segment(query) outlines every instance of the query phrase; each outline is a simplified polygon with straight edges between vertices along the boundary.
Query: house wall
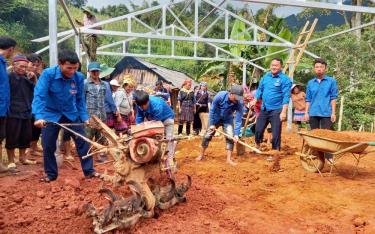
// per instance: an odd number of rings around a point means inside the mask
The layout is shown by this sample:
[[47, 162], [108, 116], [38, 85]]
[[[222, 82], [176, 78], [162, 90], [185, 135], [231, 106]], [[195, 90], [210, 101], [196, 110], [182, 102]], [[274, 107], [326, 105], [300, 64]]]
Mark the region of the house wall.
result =
[[[130, 74], [133, 76], [136, 81], [138, 85], [147, 86], [153, 87], [158, 79], [157, 75], [154, 74], [146, 70], [136, 69], [131, 69], [127, 68], [120, 74]], [[118, 80], [121, 82], [122, 82], [122, 80]]]

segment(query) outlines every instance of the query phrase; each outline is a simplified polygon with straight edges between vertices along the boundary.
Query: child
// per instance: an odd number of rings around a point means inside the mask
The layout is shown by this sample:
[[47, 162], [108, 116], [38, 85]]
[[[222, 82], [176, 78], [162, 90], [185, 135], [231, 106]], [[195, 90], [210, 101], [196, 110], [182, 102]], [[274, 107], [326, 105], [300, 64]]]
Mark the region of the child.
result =
[[302, 91], [302, 89], [301, 85], [295, 84], [294, 83], [291, 89], [291, 97], [293, 104], [294, 110], [294, 114], [293, 121], [296, 123], [299, 131], [302, 126], [302, 122], [306, 121], [305, 120], [304, 116], [305, 112], [305, 99], [306, 95], [305, 92]]

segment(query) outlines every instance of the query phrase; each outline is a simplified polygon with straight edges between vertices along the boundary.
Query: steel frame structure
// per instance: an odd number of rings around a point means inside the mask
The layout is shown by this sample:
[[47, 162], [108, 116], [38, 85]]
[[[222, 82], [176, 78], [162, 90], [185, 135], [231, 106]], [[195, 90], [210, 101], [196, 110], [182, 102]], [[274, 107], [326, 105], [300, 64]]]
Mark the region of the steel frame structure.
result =
[[301, 7], [308, 8], [315, 8], [332, 10], [343, 11], [365, 13], [375, 14], [375, 8], [373, 7], [360, 6], [352, 5], [347, 5], [343, 4], [343, 0], [338, 0], [337, 3], [332, 3], [315, 1], [303, 0], [281, 0], [283, 1], [277, 0], [234, 0], [232, 1], [249, 2], [268, 4], [273, 4], [289, 6]]
[[[91, 26], [78, 28], [79, 33], [86, 34], [108, 35], [128, 37], [127, 39], [99, 47], [98, 54], [119, 56], [118, 55], [129, 55], [142, 57], [159, 58], [187, 59], [200, 60], [229, 61], [239, 62], [256, 67], [264, 71], [266, 69], [249, 60], [243, 58], [234, 54], [227, 50], [223, 49], [220, 45], [225, 44], [231, 45], [235, 44], [265, 46], [277, 46], [281, 47], [292, 48], [294, 44], [241, 17], [214, 3], [209, 0], [194, 0], [194, 28], [192, 33], [173, 10], [172, 7], [177, 4], [185, 2], [187, 0], [179, 0], [169, 3], [160, 5], [99, 22]], [[123, 49], [121, 54], [120, 52], [104, 51], [105, 48], [109, 48], [125, 42], [129, 42], [138, 38], [143, 38], [148, 40], [148, 46], [147, 53], [141, 54], [135, 54], [129, 53]], [[247, 26], [247, 31], [251, 31], [253, 37], [253, 41], [234, 40], [229, 37], [230, 32], [229, 23], [230, 19], [243, 21]], [[200, 1], [210, 5], [216, 10], [220, 12], [216, 19], [207, 27], [202, 30], [199, 26], [199, 18], [198, 16]], [[171, 42], [171, 53], [166, 55], [161, 55], [151, 54], [151, 39], [167, 40]], [[162, 23], [160, 28], [156, 29], [147, 24], [137, 17], [155, 11], [161, 11], [162, 19]], [[174, 43], [177, 41], [186, 41], [194, 43], [193, 52], [194, 56], [176, 56]], [[204, 37], [207, 33], [217, 23], [224, 18], [225, 25], [225, 31], [222, 39]], [[96, 30], [95, 27], [117, 22], [123, 20], [127, 20], [127, 28], [126, 32], [105, 30]], [[215, 56], [209, 57], [198, 56], [197, 43], [204, 43], [216, 49]], [[73, 29], [58, 33], [59, 43], [73, 37], [77, 30], [73, 24]], [[273, 38], [278, 39], [281, 43], [265, 42], [257, 40], [259, 33], [263, 33]], [[135, 23], [144, 27], [148, 31], [144, 32], [134, 32], [132, 29]], [[172, 15], [175, 20], [176, 24], [174, 23], [167, 25], [167, 15]], [[49, 36], [32, 40], [35, 42], [43, 42], [49, 40]], [[174, 35], [175, 30], [185, 33], [182, 35]], [[315, 58], [319, 56], [306, 51], [307, 54]], [[172, 28], [172, 34], [168, 36], [167, 29]], [[50, 47], [46, 47], [38, 51], [40, 53], [45, 51]], [[76, 37], [76, 41], [80, 38]]]
[[[57, 45], [62, 42], [72, 37], [75, 37], [75, 48], [80, 57], [86, 54], [80, 50], [80, 34], [92, 34], [127, 37], [126, 39], [98, 47], [97, 55], [128, 56], [151, 58], [193, 60], [227, 61], [242, 63], [243, 68], [243, 83], [246, 83], [246, 69], [249, 64], [261, 70], [267, 70], [253, 62], [266, 57], [293, 50], [295, 44], [280, 37], [228, 10], [220, 5], [216, 4], [210, 0], [176, 0], [170, 3], [163, 4], [117, 17], [101, 21], [90, 26], [77, 28], [74, 23], [66, 6], [64, 0], [59, 0], [65, 11], [68, 17], [73, 29], [57, 33], [57, 0], [49, 0], [49, 36], [43, 37], [31, 41], [36, 42], [42, 42], [49, 41], [49, 45], [36, 52], [41, 53], [49, 49], [50, 53], [50, 65], [57, 64]], [[296, 0], [231, 0], [235, 1], [250, 2], [312, 8], [319, 8], [333, 10], [354, 12], [375, 14], [375, 7], [370, 7], [346, 5], [342, 4], [342, 0], [335, 4], [304, 0], [300, 1]], [[230, 45], [278, 46], [286, 48], [270, 54], [249, 60], [236, 55], [221, 47], [222, 44]], [[239, 20], [246, 24], [246, 33], [251, 32], [253, 36], [253, 40], [249, 41], [231, 39], [229, 23], [230, 19]], [[179, 17], [187, 9], [186, 5], [178, 16], [173, 10], [174, 6], [184, 2], [189, 4], [194, 3], [193, 12], [194, 10], [194, 25], [193, 29], [189, 30]], [[214, 11], [219, 11], [217, 17], [205, 28], [200, 27], [199, 14], [200, 3], [208, 4], [214, 9], [202, 19], [204, 19]], [[169, 54], [151, 54], [152, 39], [170, 41], [171, 45], [171, 50]], [[161, 24], [160, 28], [154, 28], [137, 17], [155, 11], [161, 11]], [[194, 43], [193, 52], [193, 56], [186, 56], [176, 55], [175, 44], [176, 41], [185, 41]], [[130, 53], [127, 49], [127, 44], [139, 38], [147, 39], [147, 52], [143, 53]], [[223, 38], [210, 38], [205, 36], [212, 28], [216, 24], [224, 18], [224, 33]], [[96, 27], [127, 20], [126, 31], [96, 30]], [[375, 21], [365, 24], [320, 38], [307, 42], [310, 44], [349, 32], [373, 25]], [[198, 56], [198, 43], [203, 43], [215, 49], [215, 56]], [[257, 41], [260, 32], [280, 41], [278, 43]], [[134, 23], [143, 26], [146, 31], [142, 32], [134, 32]], [[174, 22], [167, 25], [167, 15], [174, 17]], [[304, 53], [314, 58], [319, 56], [305, 50]], [[288, 114], [288, 130], [291, 130], [291, 116]], [[117, 51], [108, 51], [108, 49], [116, 49], [117, 46]], [[291, 110], [291, 102], [288, 109]], [[170, 30], [170, 35], [166, 32]], [[118, 50], [119, 45], [122, 47]]]

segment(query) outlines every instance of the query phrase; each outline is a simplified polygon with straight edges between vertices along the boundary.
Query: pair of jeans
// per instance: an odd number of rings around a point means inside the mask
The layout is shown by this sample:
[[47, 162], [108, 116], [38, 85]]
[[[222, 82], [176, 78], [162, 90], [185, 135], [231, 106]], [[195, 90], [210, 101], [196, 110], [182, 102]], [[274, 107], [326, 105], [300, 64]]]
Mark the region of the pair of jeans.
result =
[[259, 115], [256, 122], [255, 133], [255, 141], [258, 145], [259, 144], [263, 141], [264, 133], [265, 130], [268, 124], [271, 123], [272, 135], [272, 149], [276, 150], [280, 150], [281, 144], [281, 137], [282, 123], [280, 119], [280, 116], [282, 109], [277, 109], [279, 110], [262, 110]]
[[[44, 166], [44, 170], [47, 175], [49, 179], [56, 179], [58, 176], [58, 169], [56, 161], [55, 153], [56, 149], [56, 141], [58, 137], [60, 126], [52, 124], [48, 125], [42, 129], [42, 142], [43, 150]], [[75, 143], [80, 160], [81, 165], [84, 175], [87, 176], [95, 172], [93, 165], [93, 158], [89, 157], [85, 159], [81, 158], [86, 155], [89, 149], [89, 144], [81, 138], [67, 131], [67, 133], [71, 136]], [[85, 136], [84, 126], [69, 126], [69, 128], [80, 135]], [[73, 122], [63, 115], [59, 121], [60, 124], [69, 123], [73, 123]], [[82, 123], [80, 121], [75, 121], [74, 123]]]
[[[203, 137], [201, 146], [204, 148], [207, 148], [209, 144], [209, 142], [213, 139], [211, 138], [215, 135], [215, 131], [208, 128], [206, 131], [204, 136]], [[216, 128], [223, 126], [223, 129], [226, 134], [232, 137], [233, 137], [234, 133], [234, 131], [233, 124], [226, 124], [220, 123], [215, 125]], [[234, 144], [233, 140], [226, 137], [226, 150], [228, 150], [233, 151], [234, 145]]]

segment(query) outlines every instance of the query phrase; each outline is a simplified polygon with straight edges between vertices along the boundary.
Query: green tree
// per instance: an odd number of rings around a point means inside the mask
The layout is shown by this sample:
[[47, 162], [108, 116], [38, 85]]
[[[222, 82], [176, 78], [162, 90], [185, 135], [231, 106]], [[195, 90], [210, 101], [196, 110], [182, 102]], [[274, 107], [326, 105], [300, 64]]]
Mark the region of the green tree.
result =
[[66, 2], [71, 4], [75, 7], [80, 8], [86, 5], [87, 4], [87, 0], [67, 0]]

